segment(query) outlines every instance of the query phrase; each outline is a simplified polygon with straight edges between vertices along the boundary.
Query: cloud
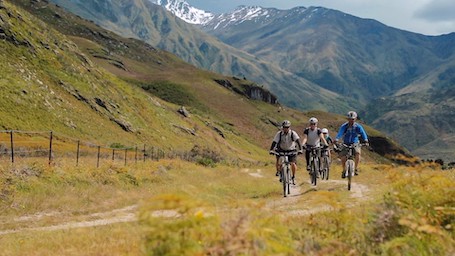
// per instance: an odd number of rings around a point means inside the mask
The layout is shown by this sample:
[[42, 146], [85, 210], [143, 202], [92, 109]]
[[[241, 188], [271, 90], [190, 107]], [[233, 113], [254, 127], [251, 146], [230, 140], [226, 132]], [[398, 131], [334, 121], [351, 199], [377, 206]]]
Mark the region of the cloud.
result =
[[430, 21], [442, 22], [443, 21], [455, 21], [455, 1], [451, 0], [433, 0], [417, 10], [414, 14], [414, 17]]

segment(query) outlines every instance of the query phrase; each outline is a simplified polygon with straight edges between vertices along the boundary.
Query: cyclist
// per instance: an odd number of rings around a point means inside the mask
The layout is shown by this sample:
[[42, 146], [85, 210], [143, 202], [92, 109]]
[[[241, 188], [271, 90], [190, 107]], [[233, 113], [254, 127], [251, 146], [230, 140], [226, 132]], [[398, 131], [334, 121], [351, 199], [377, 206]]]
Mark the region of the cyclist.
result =
[[[285, 119], [282, 123], [282, 129], [276, 133], [272, 142], [270, 149], [270, 153], [273, 154], [273, 151], [282, 152], [297, 151], [300, 155], [302, 146], [301, 148], [300, 138], [296, 131], [290, 129], [291, 122]], [[293, 184], [295, 185], [294, 178], [295, 180], [295, 174], [297, 167], [296, 165], [297, 155], [288, 157], [291, 163], [292, 177]], [[279, 176], [280, 170], [279, 155], [276, 158], [276, 176]], [[280, 179], [281, 182], [281, 176]]]
[[[322, 141], [324, 146], [328, 146], [327, 141], [326, 141], [320, 128], [317, 127], [318, 123], [318, 119], [314, 117], [310, 117], [309, 122], [310, 126], [304, 129], [302, 143], [301, 143], [305, 149], [308, 147], [319, 147]], [[310, 170], [310, 166], [309, 159], [310, 151], [306, 149], [305, 156], [306, 160], [307, 170], [308, 172]], [[320, 157], [320, 150], [318, 153], [318, 157]]]
[[[354, 144], [355, 148], [355, 175], [358, 175], [358, 168], [360, 161], [361, 149], [359, 137], [364, 144], [368, 144], [368, 137], [362, 125], [356, 122], [357, 117], [357, 113], [353, 111], [349, 111], [347, 114], [348, 121], [342, 124], [336, 136], [335, 141], [335, 146], [342, 138], [344, 144], [349, 145]], [[344, 166], [346, 162], [347, 158], [347, 152], [348, 154], [347, 148], [341, 148], [339, 154], [341, 159], [342, 171], [342, 178], [345, 178]]]
[[[329, 146], [332, 144], [333, 145], [334, 143], [332, 139], [329, 134], [329, 132], [327, 128], [322, 128], [321, 130], [324, 137], [326, 141]], [[329, 158], [331, 159], [331, 151], [328, 149], [327, 148]]]

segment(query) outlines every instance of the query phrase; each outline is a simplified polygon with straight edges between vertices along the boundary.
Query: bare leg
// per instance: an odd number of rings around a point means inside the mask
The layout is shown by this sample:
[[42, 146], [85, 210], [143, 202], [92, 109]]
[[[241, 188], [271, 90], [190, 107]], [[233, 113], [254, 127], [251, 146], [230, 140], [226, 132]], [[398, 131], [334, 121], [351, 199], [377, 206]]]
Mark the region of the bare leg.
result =
[[295, 173], [297, 168], [296, 163], [292, 162], [294, 163], [291, 163], [292, 176], [295, 177]]
[[342, 171], [344, 171], [345, 164], [347, 160], [347, 157], [346, 156], [342, 156], [341, 159]]
[[361, 155], [360, 157], [360, 153], [356, 153], [355, 156], [355, 168], [357, 171], [359, 166]]

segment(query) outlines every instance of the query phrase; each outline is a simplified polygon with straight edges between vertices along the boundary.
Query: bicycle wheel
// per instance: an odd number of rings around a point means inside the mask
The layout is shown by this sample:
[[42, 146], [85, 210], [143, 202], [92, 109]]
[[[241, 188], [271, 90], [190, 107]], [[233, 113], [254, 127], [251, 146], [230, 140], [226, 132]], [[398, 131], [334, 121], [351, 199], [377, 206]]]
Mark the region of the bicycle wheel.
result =
[[289, 182], [287, 173], [288, 173], [289, 166], [284, 165], [281, 171], [281, 177], [283, 189], [283, 196], [286, 197], [287, 195], [287, 187]]
[[352, 177], [354, 173], [354, 166], [355, 164], [353, 160], [349, 159], [346, 162], [346, 173], [348, 180], [348, 190], [351, 190], [351, 183]]
[[311, 164], [310, 179], [311, 177], [311, 184], [315, 186], [317, 185], [317, 177], [319, 169], [316, 158], [313, 158], [313, 160]]
[[324, 165], [323, 172], [323, 177], [320, 178], [323, 179], [328, 180], [329, 176], [330, 167], [329, 162], [328, 156], [325, 156], [323, 159], [323, 167]]
[[286, 175], [287, 179], [286, 177], [287, 183], [286, 182], [287, 186], [287, 194], [290, 194], [290, 186], [292, 181], [291, 178], [291, 167], [290, 169], [288, 165], [286, 172]]

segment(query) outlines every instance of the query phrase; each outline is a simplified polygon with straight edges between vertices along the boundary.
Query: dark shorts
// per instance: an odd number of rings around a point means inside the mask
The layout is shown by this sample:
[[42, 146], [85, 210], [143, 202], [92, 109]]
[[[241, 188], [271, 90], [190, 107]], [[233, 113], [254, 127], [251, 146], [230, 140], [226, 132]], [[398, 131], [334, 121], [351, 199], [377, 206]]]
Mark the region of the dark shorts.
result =
[[[297, 163], [297, 153], [296, 155], [290, 156], [288, 157], [289, 161], [293, 163]], [[276, 156], [277, 162], [279, 160], [279, 156]]]

